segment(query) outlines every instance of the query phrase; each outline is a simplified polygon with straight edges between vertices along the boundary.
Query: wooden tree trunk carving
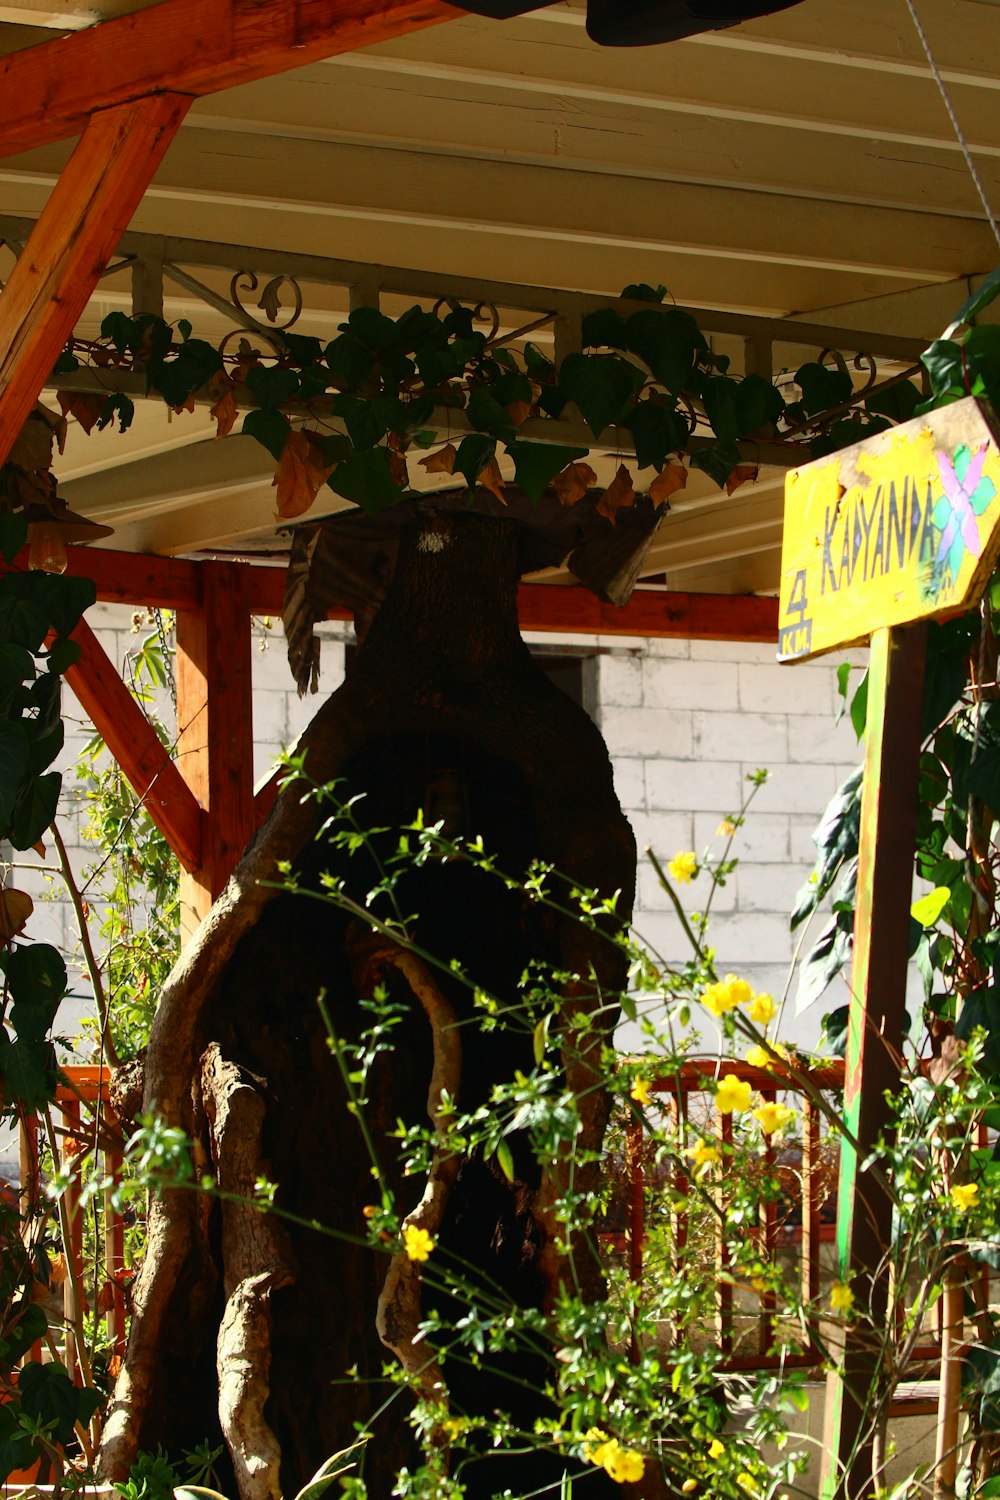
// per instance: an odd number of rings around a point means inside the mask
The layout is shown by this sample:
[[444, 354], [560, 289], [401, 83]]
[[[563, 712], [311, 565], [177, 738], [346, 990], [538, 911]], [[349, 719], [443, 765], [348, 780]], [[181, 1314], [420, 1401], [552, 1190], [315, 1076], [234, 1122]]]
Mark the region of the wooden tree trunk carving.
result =
[[[345, 1098], [316, 999], [323, 992], [338, 1035], [350, 1040], [362, 1026], [359, 995], [377, 974], [410, 1006], [392, 1053], [372, 1075], [368, 1121], [385, 1170], [406, 1209], [525, 1304], [548, 1305], [563, 1267], [552, 1248], [549, 1212], [559, 1186], [515, 1146], [517, 1180], [512, 1186], [480, 1162], [436, 1159], [429, 1184], [400, 1179], [388, 1137], [398, 1118], [426, 1125], [443, 1082], [458, 1089], [463, 1108], [488, 1099], [492, 1083], [532, 1064], [530, 1036], [462, 1025], [460, 1051], [447, 1021], [472, 1015], [469, 997], [394, 945], [355, 930], [332, 905], [281, 890], [278, 861], [289, 861], [305, 887], [316, 888], [333, 855], [316, 836], [331, 808], [293, 786], [284, 792], [163, 990], [146, 1063], [144, 1107], [188, 1132], [227, 1199], [172, 1188], [151, 1204], [149, 1248], [136, 1290], [132, 1334], [108, 1420], [102, 1458], [105, 1475], [122, 1478], [138, 1450], [163, 1443], [171, 1452], [222, 1431], [241, 1500], [294, 1494], [329, 1455], [354, 1441], [356, 1425], [374, 1433], [364, 1463], [371, 1500], [388, 1500], [400, 1467], [415, 1457], [399, 1399], [380, 1417], [385, 1363], [410, 1358], [421, 1285], [397, 1259], [242, 1206], [260, 1175], [278, 1183], [277, 1204], [338, 1234], [363, 1238], [363, 1209], [374, 1198], [370, 1164]], [[512, 871], [537, 854], [580, 885], [621, 892], [620, 913], [627, 919], [634, 887], [635, 843], [614, 795], [609, 758], [593, 722], [537, 669], [517, 631], [516, 527], [494, 517], [437, 513], [408, 527], [390, 587], [342, 686], [323, 704], [302, 740], [306, 771], [317, 783], [343, 778], [345, 793], [365, 793], [358, 819], [378, 827], [411, 821], [433, 785], [457, 778], [468, 804], [469, 825]], [[595, 1009], [597, 987], [611, 994], [624, 983], [621, 958], [600, 932], [539, 915], [526, 900], [458, 861], [407, 875], [400, 896], [425, 951], [461, 960], [477, 983], [513, 997], [526, 959], [541, 951], [580, 976], [574, 1006]], [[563, 1052], [567, 1083], [583, 1102], [583, 1148], [599, 1148], [607, 1118], [596, 1039], [588, 1053]], [[471, 1498], [522, 1480], [486, 1459], [463, 1474]], [[510, 1383], [497, 1393], [462, 1371], [462, 1400], [515, 1408], [525, 1393]], [[598, 1029], [609, 1037], [617, 1016], [602, 1010]], [[587, 1489], [596, 1500], [603, 1475]]]

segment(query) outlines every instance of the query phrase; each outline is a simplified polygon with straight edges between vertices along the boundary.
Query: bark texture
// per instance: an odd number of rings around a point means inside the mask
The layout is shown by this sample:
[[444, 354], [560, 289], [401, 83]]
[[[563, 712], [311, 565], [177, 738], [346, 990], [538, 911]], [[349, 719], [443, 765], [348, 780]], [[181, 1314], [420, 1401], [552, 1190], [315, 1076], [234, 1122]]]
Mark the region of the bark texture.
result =
[[[279, 890], [279, 861], [290, 861], [304, 889], [317, 891], [330, 867], [362, 898], [372, 875], [364, 856], [340, 861], [318, 835], [331, 808], [293, 785], [282, 796], [163, 989], [146, 1061], [144, 1107], [191, 1133], [227, 1195], [221, 1203], [175, 1189], [151, 1205], [149, 1248], [138, 1284], [127, 1356], [106, 1427], [102, 1464], [108, 1478], [123, 1478], [138, 1448], [179, 1448], [222, 1431], [241, 1500], [291, 1495], [361, 1427], [374, 1433], [364, 1459], [371, 1500], [388, 1500], [401, 1465], [414, 1459], [399, 1399], [384, 1412], [387, 1347], [414, 1369], [425, 1356], [412, 1344], [423, 1296], [412, 1267], [337, 1236], [359, 1236], [373, 1191], [370, 1165], [330, 1052], [316, 997], [323, 993], [339, 1037], [349, 1042], [365, 1024], [359, 1004], [376, 973], [409, 1008], [392, 1053], [380, 1058], [370, 1079], [367, 1118], [382, 1167], [411, 1218], [524, 1303], [543, 1307], [554, 1294], [563, 1266], [550, 1250], [550, 1214], [560, 1171], [539, 1175], [526, 1148], [514, 1147], [518, 1179], [512, 1186], [477, 1161], [458, 1163], [438, 1152], [427, 1184], [403, 1179], [392, 1161], [396, 1121], [436, 1123], [442, 1086], [457, 1091], [465, 1109], [486, 1101], [494, 1083], [532, 1065], [530, 1037], [463, 1024], [472, 1014], [468, 994], [386, 942], [350, 932], [348, 919], [324, 902]], [[621, 915], [631, 910], [635, 844], [614, 795], [609, 758], [595, 725], [535, 666], [517, 631], [514, 525], [478, 515], [428, 514], [404, 531], [390, 589], [341, 688], [321, 707], [299, 745], [308, 775], [321, 784], [339, 778], [344, 796], [365, 794], [357, 815], [367, 826], [399, 828], [429, 801], [463, 805], [469, 827], [512, 873], [540, 856], [579, 885], [621, 892]], [[620, 958], [601, 933], [543, 915], [523, 896], [457, 861], [408, 873], [396, 892], [403, 911], [416, 913], [420, 948], [464, 965], [475, 982], [514, 998], [527, 959], [542, 954], [577, 974], [574, 1007], [594, 1012], [606, 1036], [618, 1017], [606, 1000], [624, 982]], [[589, 1054], [565, 1050], [566, 1079], [583, 1102], [583, 1149], [599, 1147], [607, 1119], [596, 1040]], [[462, 1378], [463, 1410], [516, 1409], [520, 1390], [501, 1374], [498, 1390]], [[260, 1174], [279, 1183], [277, 1203], [307, 1222], [277, 1229], [248, 1204]], [[486, 1461], [464, 1474], [471, 1498], [523, 1480]], [[600, 1270], [592, 1261], [584, 1272], [598, 1290]]]

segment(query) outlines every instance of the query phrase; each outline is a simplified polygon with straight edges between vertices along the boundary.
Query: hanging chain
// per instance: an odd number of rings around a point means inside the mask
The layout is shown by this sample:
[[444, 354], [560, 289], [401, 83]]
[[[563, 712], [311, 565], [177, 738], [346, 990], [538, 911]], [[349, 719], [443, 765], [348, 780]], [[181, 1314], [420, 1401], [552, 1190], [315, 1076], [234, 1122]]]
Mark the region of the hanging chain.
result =
[[994, 216], [982, 182], [944, 81], [938, 68], [916, 10], [914, 0], [906, 0], [907, 6], [926, 56], [930, 69], [939, 89], [957, 139], [994, 236], [1000, 246], [1000, 229]]

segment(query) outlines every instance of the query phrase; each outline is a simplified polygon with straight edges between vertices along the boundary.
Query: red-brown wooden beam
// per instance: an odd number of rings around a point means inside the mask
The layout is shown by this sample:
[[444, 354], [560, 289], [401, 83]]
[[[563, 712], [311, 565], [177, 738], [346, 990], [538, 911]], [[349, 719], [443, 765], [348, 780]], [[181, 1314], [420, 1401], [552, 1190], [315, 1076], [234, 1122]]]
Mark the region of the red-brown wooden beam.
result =
[[182, 933], [187, 938], [193, 919], [202, 918], [220, 892], [257, 825], [254, 812], [252, 774], [252, 661], [249, 578], [250, 569], [223, 562], [201, 563], [202, 604], [196, 609], [177, 612], [177, 685], [178, 763], [184, 779], [204, 813], [200, 866], [182, 882]]
[[204, 95], [397, 37], [463, 14], [441, 0], [239, 0], [162, 0], [148, 8], [12, 54], [0, 61], [0, 157], [79, 134], [95, 111], [165, 92]]
[[66, 681], [103, 738], [118, 765], [186, 870], [196, 870], [201, 860], [201, 813], [198, 803], [146, 717], [126, 687], [115, 664], [110, 660], [85, 619], [73, 630], [72, 637], [81, 647], [80, 659], [66, 672]]
[[[525, 584], [518, 590], [521, 629], [554, 632], [744, 641], [777, 643], [777, 598], [767, 596], [702, 594], [638, 588], [627, 605], [619, 607], [604, 603], [580, 586]], [[69, 571], [94, 580], [99, 600], [182, 610], [194, 607], [200, 598], [199, 562], [86, 547], [68, 549]], [[231, 562], [223, 565], [246, 574], [250, 614], [273, 616], [281, 614], [285, 585], [285, 569]], [[333, 609], [328, 618], [351, 619], [350, 611]], [[18, 564], [28, 565], [26, 552]]]
[[[6, 458], [66, 342], [74, 328], [192, 100], [186, 96], [167, 93], [98, 113], [88, 122], [0, 296], [0, 463]], [[0, 118], [7, 118], [25, 104], [8, 92]], [[80, 79], [81, 86], [95, 86], [98, 76]]]

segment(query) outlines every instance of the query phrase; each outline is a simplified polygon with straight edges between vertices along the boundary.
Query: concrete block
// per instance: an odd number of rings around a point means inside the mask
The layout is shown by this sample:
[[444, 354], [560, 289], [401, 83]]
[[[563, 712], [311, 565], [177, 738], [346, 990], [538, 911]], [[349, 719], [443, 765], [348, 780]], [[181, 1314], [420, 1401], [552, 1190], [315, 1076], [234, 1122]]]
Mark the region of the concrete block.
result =
[[645, 809], [645, 787], [644, 760], [635, 758], [619, 757], [613, 760], [613, 770], [615, 790], [623, 809], [627, 812], [632, 809], [641, 810]]
[[739, 708], [752, 712], [830, 715], [832, 719], [835, 708], [834, 696], [835, 676], [827, 669], [810, 671], [807, 667], [744, 663], [739, 666]]
[[647, 803], [651, 809], [711, 810], [723, 815], [734, 812], [741, 806], [743, 798], [742, 768], [738, 764], [721, 762], [706, 764], [695, 762], [650, 760], [646, 766]]
[[713, 934], [718, 967], [726, 970], [741, 971], [741, 967], [752, 964], [782, 966], [790, 962], [793, 951], [793, 941], [786, 918], [773, 914], [736, 912], [723, 924], [719, 923]]
[[[685, 885], [674, 882], [672, 886], [685, 913], [703, 912], [710, 899], [712, 915], [732, 912], [736, 907], [736, 889], [731, 876], [724, 886], [716, 886], [714, 892], [710, 875], [702, 870], [690, 884]], [[640, 854], [636, 911], [637, 921], [641, 920], [641, 913], [675, 909], [668, 893], [662, 886], [651, 863]], [[667, 858], [662, 858], [661, 863], [666, 871]]]
[[679, 851], [694, 849], [692, 814], [686, 810], [673, 813], [634, 813], [630, 815], [630, 822], [635, 836], [640, 862], [647, 847], [652, 848], [661, 862], [671, 859]]
[[789, 755], [789, 721], [786, 715], [700, 711], [693, 714], [694, 754], [703, 760], [732, 760], [734, 752], [744, 759], [756, 759], [763, 765], [774, 766], [795, 758]]
[[744, 912], [765, 911], [783, 916], [791, 912], [798, 892], [808, 873], [790, 864], [746, 864], [738, 867], [734, 875], [739, 910]]
[[789, 759], [794, 762], [823, 762], [830, 763], [863, 759], [863, 747], [859, 745], [849, 718], [846, 714], [838, 725], [831, 715], [796, 715], [789, 715], [788, 728]]
[[637, 709], [607, 707], [601, 714], [601, 730], [611, 756], [676, 759], [687, 760], [693, 752], [692, 719], [690, 713], [672, 709], [646, 707]]
[[[760, 814], [754, 805], [748, 814], [746, 820], [735, 836], [732, 846], [732, 856], [749, 865], [759, 862], [776, 863], [788, 859], [790, 851], [789, 830], [789, 818], [783, 814]], [[715, 814], [701, 813], [695, 817], [695, 848], [700, 850], [708, 846], [720, 855], [725, 841], [724, 836], [718, 834], [719, 820]]]
[[682, 660], [690, 658], [691, 652], [691, 642], [684, 638], [674, 637], [664, 637], [649, 640], [647, 653], [649, 658], [670, 659]]
[[279, 624], [275, 631], [255, 633], [252, 654], [252, 679], [254, 692], [263, 691], [275, 691], [286, 692], [295, 686], [287, 660], [285, 640]]
[[287, 734], [287, 694], [281, 692], [267, 691], [254, 694], [252, 707], [253, 721], [253, 736], [255, 742], [270, 744], [277, 748], [286, 742]]
[[607, 656], [599, 657], [597, 664], [597, 682], [598, 700], [604, 711], [609, 707], [636, 707], [642, 703], [643, 683], [643, 661], [635, 657]]
[[[735, 710], [739, 705], [738, 667], [730, 662], [659, 661], [651, 659], [644, 664], [643, 685], [643, 701], [647, 708], [696, 709], [720, 711]], [[752, 709], [765, 708], [770, 705], [751, 704]]]
[[[775, 769], [764, 786], [757, 793], [753, 805], [756, 812], [812, 813], [818, 821], [838, 783], [833, 765], [785, 765]], [[743, 766], [744, 776], [756, 768], [751, 762]]]
[[751, 663], [774, 664], [776, 657], [776, 648], [774, 644], [766, 642], [719, 641], [714, 640], [693, 640], [691, 644], [691, 660], [742, 663]]
[[790, 857], [793, 863], [801, 866], [807, 874], [815, 862], [817, 851], [812, 836], [820, 820], [821, 812], [819, 811], [814, 815], [794, 815], [789, 818]]
[[675, 912], [671, 911], [655, 912], [645, 911], [638, 914], [633, 925], [633, 936], [661, 962], [670, 965], [683, 965], [692, 955], [691, 945]]

